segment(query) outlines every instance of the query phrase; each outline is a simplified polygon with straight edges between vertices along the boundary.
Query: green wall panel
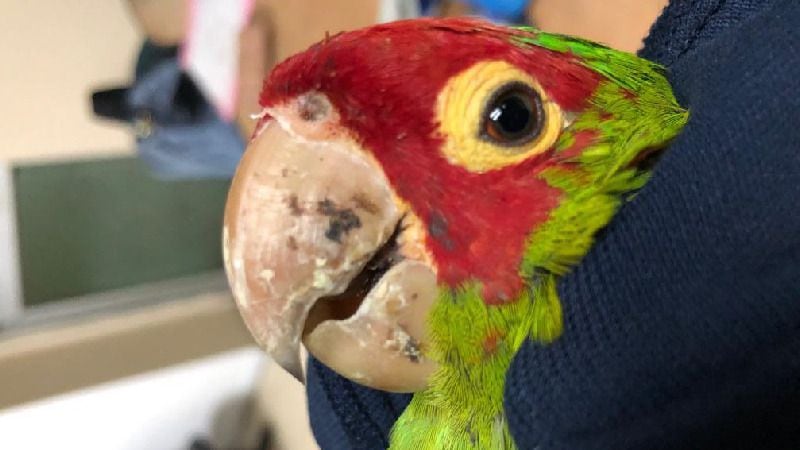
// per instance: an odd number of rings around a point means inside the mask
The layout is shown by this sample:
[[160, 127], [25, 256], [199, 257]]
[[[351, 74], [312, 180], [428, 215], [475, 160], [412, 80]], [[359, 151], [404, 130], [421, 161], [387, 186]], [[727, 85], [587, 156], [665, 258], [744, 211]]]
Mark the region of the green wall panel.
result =
[[13, 170], [24, 302], [26, 306], [155, 281], [221, 269], [221, 229], [224, 205], [229, 181], [222, 180], [163, 181], [152, 177], [145, 166], [134, 157], [125, 157], [60, 163], [16, 166]]

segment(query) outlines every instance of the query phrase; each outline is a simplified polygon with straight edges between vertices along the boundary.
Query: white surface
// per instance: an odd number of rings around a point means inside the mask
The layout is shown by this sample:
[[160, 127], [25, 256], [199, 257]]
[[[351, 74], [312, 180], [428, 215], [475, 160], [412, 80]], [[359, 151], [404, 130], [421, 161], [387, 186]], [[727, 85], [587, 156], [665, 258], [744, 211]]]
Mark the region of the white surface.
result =
[[189, 0], [189, 15], [188, 34], [181, 52], [181, 61], [205, 95], [217, 109], [222, 118], [229, 121], [234, 118], [236, 99], [238, 94], [239, 34], [251, 15], [253, 8], [254, 0]]
[[[254, 348], [248, 348], [149, 373], [31, 404], [0, 411], [0, 440], [2, 448], [20, 450], [58, 449], [107, 450], [156, 450], [187, 449], [192, 439], [207, 434], [214, 413], [220, 402], [230, 397], [248, 392], [253, 389], [266, 361], [263, 353]], [[13, 389], [12, 385], [1, 389]]]
[[406, 19], [415, 18], [421, 16], [420, 6], [418, 0], [381, 0], [379, 6], [378, 22], [383, 23]]
[[22, 313], [21, 283], [19, 271], [19, 263], [16, 226], [16, 219], [11, 168], [10, 164], [0, 161], [0, 325], [11, 322]]

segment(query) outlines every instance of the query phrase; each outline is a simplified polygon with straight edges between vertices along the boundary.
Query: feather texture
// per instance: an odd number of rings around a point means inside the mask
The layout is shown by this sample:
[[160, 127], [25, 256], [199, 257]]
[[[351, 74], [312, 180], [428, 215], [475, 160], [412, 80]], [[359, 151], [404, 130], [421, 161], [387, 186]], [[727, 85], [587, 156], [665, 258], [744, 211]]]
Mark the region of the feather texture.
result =
[[[620, 206], [648, 181], [649, 166], [642, 164], [652, 151], [664, 148], [688, 120], [688, 112], [677, 104], [662, 68], [652, 62], [578, 38], [546, 33], [530, 28], [506, 28], [471, 19], [428, 19], [390, 23], [332, 37], [277, 66], [264, 85], [262, 106], [276, 106], [308, 91], [324, 92], [341, 115], [341, 124], [379, 164], [396, 193], [428, 232], [425, 242], [436, 268], [440, 292], [429, 318], [431, 345], [422, 352], [440, 365], [426, 390], [417, 393], [392, 430], [392, 449], [515, 449], [503, 411], [504, 377], [517, 350], [529, 338], [544, 346], [561, 336], [563, 326], [557, 281], [589, 251], [599, 231], [609, 223]], [[491, 158], [491, 164], [472, 164], [467, 153], [448, 158], [460, 150], [448, 132], [459, 129], [458, 110], [447, 122], [440, 117], [442, 92], [461, 101], [460, 92], [449, 92], [496, 79], [450, 82], [482, 63], [497, 70], [473, 72], [482, 75], [522, 73], [559, 114], [560, 132], [543, 148], [535, 148], [523, 158]], [[469, 128], [458, 143], [480, 139], [480, 130]], [[474, 116], [462, 122], [480, 123]], [[470, 94], [463, 103], [472, 105]], [[485, 141], [472, 149], [485, 148]]]
[[434, 345], [431, 354], [441, 365], [428, 390], [418, 393], [394, 427], [391, 440], [393, 449], [515, 449], [503, 412], [503, 394], [505, 375], [514, 355], [527, 338], [545, 345], [560, 336], [562, 328], [561, 307], [556, 289], [557, 281], [588, 252], [598, 231], [607, 225], [622, 203], [646, 183], [650, 173], [632, 164], [647, 152], [662, 148], [677, 135], [688, 119], [688, 112], [677, 104], [661, 68], [651, 62], [580, 39], [544, 33], [525, 27], [522, 34], [513, 34], [512, 41], [519, 46], [537, 46], [577, 56], [582, 63], [603, 76], [585, 109], [575, 112], [574, 122], [562, 132], [552, 155], [555, 164], [540, 172], [531, 174], [563, 192], [564, 196], [545, 221], [530, 234], [519, 270], [526, 284], [517, 301], [504, 305], [487, 305], [481, 297], [479, 283], [468, 283], [457, 288], [444, 288], [430, 318]]

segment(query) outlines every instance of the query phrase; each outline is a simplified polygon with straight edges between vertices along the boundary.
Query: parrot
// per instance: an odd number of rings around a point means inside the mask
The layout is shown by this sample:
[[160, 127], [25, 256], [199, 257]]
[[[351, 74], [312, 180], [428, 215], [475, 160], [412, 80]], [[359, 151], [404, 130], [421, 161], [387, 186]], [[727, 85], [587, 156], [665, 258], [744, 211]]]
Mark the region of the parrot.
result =
[[505, 377], [514, 355], [527, 340], [546, 347], [562, 337], [564, 319], [557, 282], [581, 261], [624, 203], [632, 202], [651, 177], [659, 159], [689, 119], [689, 110], [677, 103], [664, 66], [588, 40], [522, 26], [507, 27], [474, 17], [406, 19], [331, 35], [276, 65], [264, 79], [256, 129], [232, 179], [225, 208], [222, 235], [224, 267], [235, 304], [255, 341], [279, 365], [303, 382], [302, 348], [330, 369], [354, 382], [388, 392], [414, 393], [411, 401], [391, 429], [390, 449], [516, 449], [503, 408]]

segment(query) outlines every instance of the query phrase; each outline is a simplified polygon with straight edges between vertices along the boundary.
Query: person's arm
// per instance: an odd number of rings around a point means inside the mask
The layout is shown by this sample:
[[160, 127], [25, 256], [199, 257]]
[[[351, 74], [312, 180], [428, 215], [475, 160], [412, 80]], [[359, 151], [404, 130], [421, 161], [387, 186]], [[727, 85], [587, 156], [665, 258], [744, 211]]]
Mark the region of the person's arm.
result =
[[274, 35], [270, 19], [266, 11], [256, 8], [250, 21], [241, 32], [239, 38], [239, 85], [236, 116], [237, 124], [244, 139], [248, 141], [254, 132], [257, 121], [252, 116], [260, 111], [259, 97], [265, 75], [273, 64], [274, 51], [269, 44]]
[[[247, 140], [253, 133], [256, 122], [251, 116], [259, 111], [258, 99], [263, 79], [274, 61], [274, 50], [269, 44], [271, 33], [267, 2], [262, 0], [255, 3], [255, 7], [250, 19], [240, 33], [239, 42], [238, 68], [239, 74], [235, 120], [243, 139]], [[144, 34], [149, 41], [160, 46], [179, 46], [184, 42], [188, 22], [189, 0], [127, 0], [131, 13]]]
[[187, 19], [187, 11], [186, 0], [128, 0], [128, 4], [134, 17], [145, 35], [154, 43], [161, 46], [171, 46], [178, 45], [184, 38]]

